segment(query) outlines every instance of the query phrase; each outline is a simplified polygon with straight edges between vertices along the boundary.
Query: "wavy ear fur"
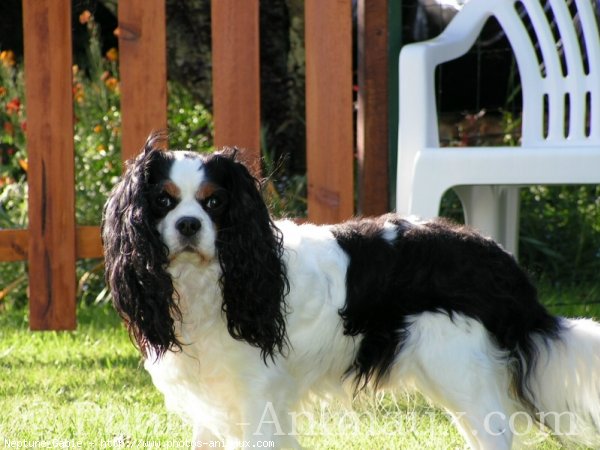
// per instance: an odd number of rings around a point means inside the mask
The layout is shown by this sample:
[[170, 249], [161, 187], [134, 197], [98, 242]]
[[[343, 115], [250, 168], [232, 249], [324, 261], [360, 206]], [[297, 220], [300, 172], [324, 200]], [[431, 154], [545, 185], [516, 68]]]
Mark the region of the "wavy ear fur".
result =
[[164, 141], [164, 135], [154, 134], [147, 141], [143, 152], [134, 160], [128, 162], [128, 168], [122, 179], [113, 189], [105, 206], [102, 223], [102, 236], [105, 255], [106, 271], [106, 281], [111, 290], [114, 306], [127, 325], [130, 335], [144, 356], [148, 356], [148, 350], [152, 349], [158, 359], [168, 350], [180, 349], [181, 345], [175, 334], [174, 320], [182, 317], [176, 302], [176, 296], [170, 275], [165, 271], [168, 264], [168, 250], [162, 242], [153, 220], [147, 194], [152, 185], [151, 174], [163, 167], [168, 167], [168, 155], [160, 150]]
[[236, 149], [228, 149], [212, 156], [206, 163], [210, 173], [218, 177], [218, 183], [229, 192], [229, 207], [220, 219], [217, 241], [217, 250], [222, 273], [220, 280], [223, 299], [223, 310], [226, 316], [228, 331], [235, 339], [243, 340], [260, 349], [263, 359], [274, 358], [276, 352], [282, 353], [287, 345], [285, 325], [285, 297], [289, 291], [289, 284], [283, 259], [283, 236], [272, 220], [259, 190], [259, 182], [253, 177], [242, 163], [236, 161]]

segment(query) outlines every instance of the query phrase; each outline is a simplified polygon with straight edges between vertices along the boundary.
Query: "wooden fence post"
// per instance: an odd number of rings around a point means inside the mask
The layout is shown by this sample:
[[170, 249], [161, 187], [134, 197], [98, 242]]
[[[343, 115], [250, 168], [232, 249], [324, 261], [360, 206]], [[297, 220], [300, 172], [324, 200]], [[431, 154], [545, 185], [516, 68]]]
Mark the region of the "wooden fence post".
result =
[[165, 0], [127, 0], [118, 2], [118, 30], [120, 59], [119, 68], [121, 81], [122, 147], [122, 159], [126, 160], [137, 155], [151, 131], [165, 129], [167, 125], [167, 76], [166, 53], [166, 23]]
[[306, 112], [309, 220], [318, 223], [330, 223], [349, 218], [354, 213], [353, 150], [352, 60], [352, 33], [351, 0], [324, 1], [320, 0], [305, 0], [306, 93]]
[[29, 252], [30, 326], [34, 330], [53, 329], [74, 329], [76, 325], [76, 307], [74, 177], [71, 17], [71, 0], [24, 0], [24, 47], [26, 96], [29, 200]]
[[389, 194], [388, 121], [388, 21], [388, 0], [358, 0], [358, 62], [358, 97], [357, 130], [358, 188], [358, 210], [360, 214], [367, 216], [379, 215], [389, 211]]
[[255, 173], [259, 173], [261, 167], [257, 164], [260, 157], [260, 85], [259, 34], [259, 0], [212, 0], [211, 5], [212, 35], [212, 61], [213, 107], [215, 147], [236, 146], [243, 149], [243, 159], [250, 164]]

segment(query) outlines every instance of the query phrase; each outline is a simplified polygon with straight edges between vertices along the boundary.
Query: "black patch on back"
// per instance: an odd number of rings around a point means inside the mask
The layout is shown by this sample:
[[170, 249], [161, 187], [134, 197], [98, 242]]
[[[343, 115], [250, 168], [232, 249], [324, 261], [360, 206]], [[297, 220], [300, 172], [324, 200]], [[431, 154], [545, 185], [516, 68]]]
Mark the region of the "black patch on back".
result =
[[[355, 361], [347, 371], [357, 376], [357, 386], [364, 386], [373, 378], [376, 384], [382, 381], [407, 337], [406, 316], [429, 311], [443, 311], [451, 317], [455, 313], [460, 313], [480, 321], [500, 348], [509, 351], [517, 395], [526, 402], [530, 399], [527, 377], [534, 365], [537, 354], [531, 338], [534, 331], [548, 337], [557, 337], [560, 326], [557, 319], [548, 313], [538, 301], [536, 289], [512, 256], [492, 241], [483, 237], [467, 227], [459, 226], [441, 220], [415, 225], [392, 214], [375, 219], [364, 219], [348, 222], [333, 228], [333, 234], [350, 259], [346, 277], [347, 293], [346, 305], [340, 311], [346, 335], [363, 336]], [[386, 221], [395, 224], [397, 237], [391, 242], [384, 238], [384, 225]]]

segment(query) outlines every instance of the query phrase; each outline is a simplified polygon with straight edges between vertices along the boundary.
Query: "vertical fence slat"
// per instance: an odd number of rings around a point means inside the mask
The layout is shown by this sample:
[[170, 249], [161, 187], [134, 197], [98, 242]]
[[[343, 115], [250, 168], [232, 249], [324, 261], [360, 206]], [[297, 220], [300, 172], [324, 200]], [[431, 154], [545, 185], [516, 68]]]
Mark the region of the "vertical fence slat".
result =
[[119, 66], [121, 81], [122, 147], [123, 161], [137, 155], [150, 131], [167, 129], [167, 79], [166, 56], [166, 23], [165, 0], [128, 0], [119, 2], [118, 6], [120, 62]]
[[357, 131], [358, 187], [358, 210], [362, 215], [371, 216], [382, 214], [389, 210], [388, 119], [388, 75], [388, 51], [387, 0], [358, 0], [358, 96]]
[[253, 169], [258, 170], [258, 166], [254, 166], [260, 156], [260, 92], [259, 27], [259, 0], [220, 0], [211, 2], [212, 46], [212, 67], [214, 134], [216, 147], [229, 146], [236, 146], [243, 149], [243, 158], [252, 165]]
[[35, 329], [74, 329], [76, 325], [76, 308], [74, 182], [74, 158], [72, 93], [71, 0], [23, 0], [24, 21], [25, 79], [26, 90], [29, 203], [29, 250], [30, 328]]
[[350, 217], [353, 213], [353, 118], [352, 95], [352, 43], [351, 0], [326, 1], [318, 0], [305, 0], [306, 91], [306, 111], [309, 220], [318, 223], [336, 222]]

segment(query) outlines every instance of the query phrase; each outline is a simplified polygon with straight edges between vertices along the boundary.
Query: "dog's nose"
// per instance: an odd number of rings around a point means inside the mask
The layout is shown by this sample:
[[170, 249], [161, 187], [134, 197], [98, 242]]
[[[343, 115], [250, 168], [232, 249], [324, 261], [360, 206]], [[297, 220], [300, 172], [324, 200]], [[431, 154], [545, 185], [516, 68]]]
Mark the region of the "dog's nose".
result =
[[201, 222], [197, 218], [191, 217], [183, 217], [176, 222], [176, 228], [183, 236], [190, 237], [194, 235], [200, 230], [201, 226]]

